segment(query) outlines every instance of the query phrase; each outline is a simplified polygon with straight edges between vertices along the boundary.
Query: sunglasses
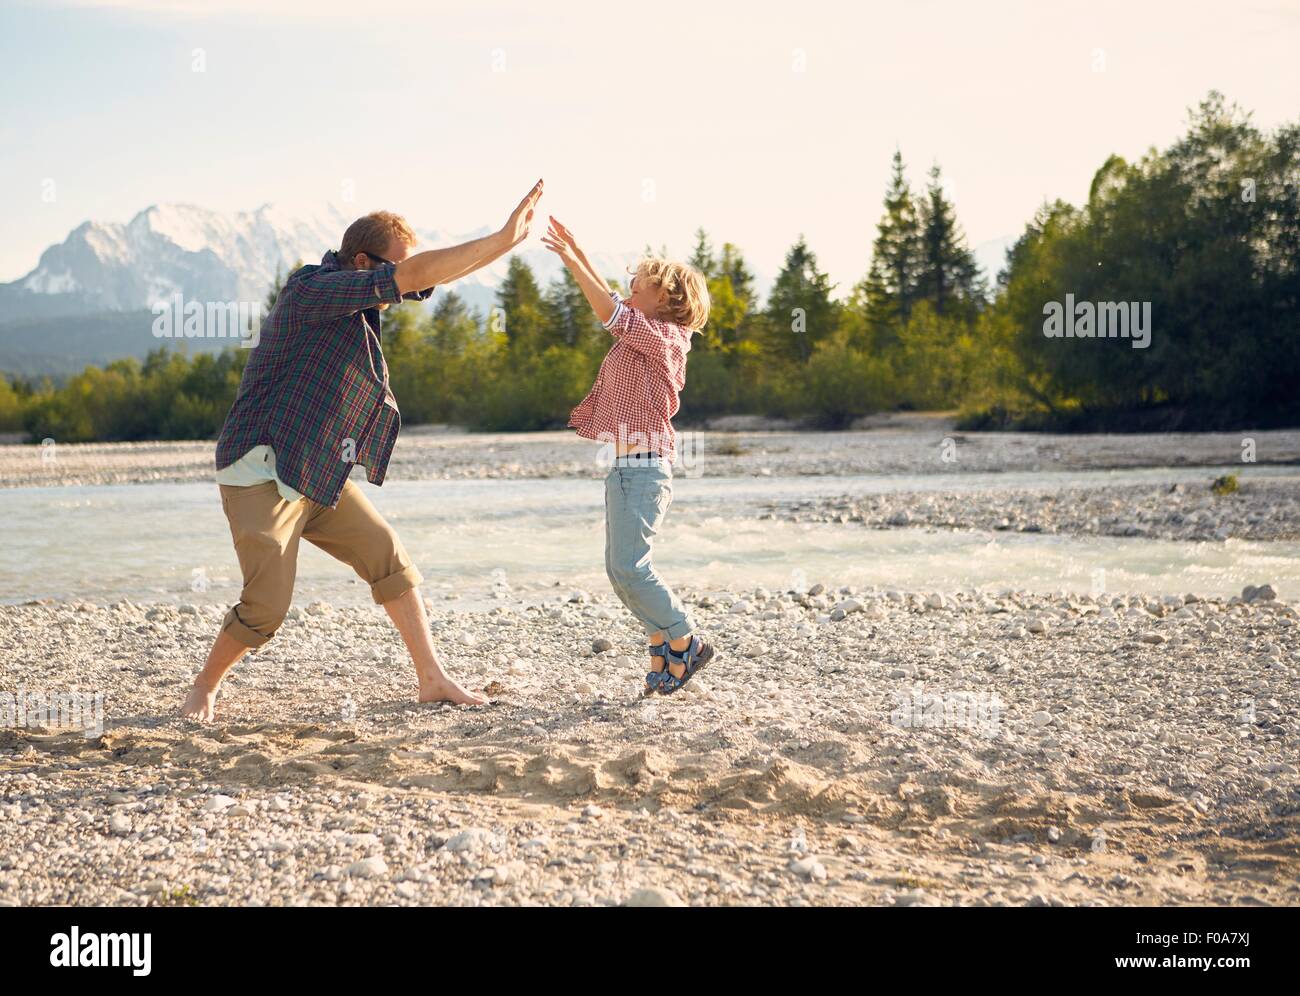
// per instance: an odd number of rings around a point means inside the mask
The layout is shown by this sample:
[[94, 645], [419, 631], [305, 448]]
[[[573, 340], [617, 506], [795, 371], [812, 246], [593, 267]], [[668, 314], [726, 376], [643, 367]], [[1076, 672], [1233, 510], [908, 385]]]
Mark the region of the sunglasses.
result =
[[367, 251], [362, 250], [361, 253], [374, 262], [384, 264], [391, 266], [397, 265], [391, 261]]

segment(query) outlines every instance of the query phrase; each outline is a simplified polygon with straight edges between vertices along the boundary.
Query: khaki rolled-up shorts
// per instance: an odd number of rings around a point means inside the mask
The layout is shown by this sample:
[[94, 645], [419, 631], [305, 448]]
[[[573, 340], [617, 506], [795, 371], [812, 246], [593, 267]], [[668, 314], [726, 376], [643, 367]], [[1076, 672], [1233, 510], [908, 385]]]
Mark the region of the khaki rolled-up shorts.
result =
[[222, 630], [247, 647], [261, 647], [275, 634], [291, 605], [300, 539], [305, 539], [350, 566], [369, 584], [374, 601], [381, 605], [418, 586], [423, 580], [397, 535], [352, 480], [347, 482], [336, 507], [325, 506], [305, 498], [292, 502], [283, 499], [274, 480], [248, 486], [220, 485], [223, 510], [228, 520], [244, 581], [240, 601], [226, 615]]

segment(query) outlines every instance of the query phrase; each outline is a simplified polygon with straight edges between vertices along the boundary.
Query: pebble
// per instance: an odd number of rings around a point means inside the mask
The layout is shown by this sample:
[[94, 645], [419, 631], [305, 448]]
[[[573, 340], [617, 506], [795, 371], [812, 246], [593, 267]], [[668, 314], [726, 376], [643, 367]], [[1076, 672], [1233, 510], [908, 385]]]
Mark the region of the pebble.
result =
[[686, 905], [672, 890], [655, 887], [643, 887], [634, 890], [622, 904], [627, 907], [682, 907]]
[[457, 834], [448, 840], [444, 846], [451, 853], [463, 853], [477, 851], [489, 846], [494, 836], [490, 831], [480, 828], [471, 828]]
[[372, 856], [355, 862], [348, 866], [345, 873], [348, 877], [368, 879], [387, 876], [389, 871], [388, 866], [382, 857]]
[[791, 861], [790, 870], [800, 877], [812, 881], [824, 881], [827, 876], [825, 866], [811, 856]]
[[1277, 596], [1273, 587], [1268, 584], [1257, 586], [1247, 585], [1241, 593], [1241, 597], [1245, 602], [1250, 603], [1269, 601], [1275, 600]]
[[931, 905], [929, 898], [925, 890], [917, 889], [905, 891], [895, 895], [895, 906], [927, 906]]

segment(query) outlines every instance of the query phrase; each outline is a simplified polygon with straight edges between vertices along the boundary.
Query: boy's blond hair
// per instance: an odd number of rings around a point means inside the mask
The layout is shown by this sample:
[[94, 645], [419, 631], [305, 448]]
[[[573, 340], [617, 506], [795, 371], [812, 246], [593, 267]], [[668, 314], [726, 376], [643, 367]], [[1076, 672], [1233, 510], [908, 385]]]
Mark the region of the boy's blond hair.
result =
[[704, 327], [709, 317], [711, 303], [706, 279], [699, 270], [688, 264], [647, 256], [639, 261], [633, 275], [640, 280], [647, 280], [667, 293], [667, 298], [661, 315], [656, 317], [665, 318], [691, 331], [697, 331]]

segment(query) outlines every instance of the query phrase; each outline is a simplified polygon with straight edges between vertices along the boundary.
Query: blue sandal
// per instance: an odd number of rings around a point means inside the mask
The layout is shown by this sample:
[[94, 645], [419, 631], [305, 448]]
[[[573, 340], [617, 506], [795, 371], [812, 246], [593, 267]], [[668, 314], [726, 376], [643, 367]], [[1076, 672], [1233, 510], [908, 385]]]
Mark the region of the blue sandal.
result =
[[651, 659], [663, 659], [663, 669], [649, 671], [646, 676], [646, 688], [644, 694], [648, 696], [660, 691], [662, 682], [668, 675], [668, 663], [664, 652], [667, 647], [666, 641], [664, 644], [649, 646], [648, 649]]
[[[665, 670], [659, 684], [660, 694], [670, 695], [682, 688], [698, 671], [708, 664], [714, 655], [714, 647], [697, 636], [693, 636], [688, 647], [681, 651], [674, 651], [668, 643], [664, 644], [667, 654]], [[667, 667], [672, 664], [680, 664], [685, 666], [684, 674], [679, 678], [671, 674]]]

